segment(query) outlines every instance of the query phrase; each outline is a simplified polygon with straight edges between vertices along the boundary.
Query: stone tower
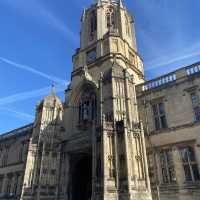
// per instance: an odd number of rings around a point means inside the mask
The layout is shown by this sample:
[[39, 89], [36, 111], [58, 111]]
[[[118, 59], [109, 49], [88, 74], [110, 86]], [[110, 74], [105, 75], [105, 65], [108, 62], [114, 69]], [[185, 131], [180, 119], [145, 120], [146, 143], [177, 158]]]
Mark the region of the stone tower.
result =
[[142, 62], [137, 52], [133, 18], [127, 11], [122, 1], [99, 0], [83, 12], [81, 20], [82, 25], [81, 30], [80, 47], [73, 57], [73, 70], [71, 76], [71, 82], [65, 93], [65, 101], [63, 104], [56, 95], [54, 90], [37, 106], [36, 117], [32, 136], [30, 141], [21, 200], [27, 200], [54, 199], [61, 200], [151, 200], [151, 196], [143, 128], [142, 124], [139, 119], [138, 115], [135, 85], [144, 81], [143, 66]]
[[63, 113], [63, 108], [62, 103], [55, 93], [55, 89], [53, 87], [50, 95], [44, 98], [37, 106], [35, 121], [32, 136], [29, 145], [23, 185], [21, 199], [26, 200], [24, 199], [38, 200], [42, 199], [46, 196], [46, 199], [56, 199], [58, 188], [58, 183], [59, 179], [58, 177], [59, 171], [58, 167], [60, 163], [61, 150], [60, 145], [61, 147], [62, 135], [61, 124]]
[[143, 128], [138, 116], [135, 85], [144, 81], [143, 66], [142, 61], [137, 52], [134, 27], [134, 18], [129, 14], [122, 1], [102, 0], [98, 0], [89, 8], [83, 11], [81, 22], [81, 33], [80, 46], [73, 57], [73, 71], [71, 77], [71, 83], [65, 93], [66, 99], [65, 98], [63, 125], [66, 131], [64, 148], [63, 173], [61, 182], [63, 194], [67, 200], [86, 200], [90, 199], [95, 200], [151, 200], [151, 194], [149, 180]]

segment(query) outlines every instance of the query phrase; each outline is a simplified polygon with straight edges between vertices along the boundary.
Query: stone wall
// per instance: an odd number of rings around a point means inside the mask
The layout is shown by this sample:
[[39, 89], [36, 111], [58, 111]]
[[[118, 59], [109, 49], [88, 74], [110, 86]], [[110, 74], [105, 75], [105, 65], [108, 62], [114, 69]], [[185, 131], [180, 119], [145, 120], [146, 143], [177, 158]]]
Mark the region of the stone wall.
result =
[[[197, 112], [196, 114], [194, 110], [200, 106], [199, 98], [200, 100], [200, 63], [196, 63], [196, 64], [183, 68], [171, 73], [137, 86], [137, 91], [138, 105], [140, 114], [140, 118], [144, 123], [145, 128], [147, 152], [148, 152], [150, 178], [151, 180], [152, 192], [154, 199], [158, 199], [159, 196], [161, 200], [169, 199], [172, 200], [178, 199], [191, 200], [200, 198], [199, 189], [199, 184], [200, 178], [199, 174], [200, 170], [200, 138], [199, 134], [200, 128], [200, 123]], [[156, 111], [156, 106], [157, 104], [158, 111]]]

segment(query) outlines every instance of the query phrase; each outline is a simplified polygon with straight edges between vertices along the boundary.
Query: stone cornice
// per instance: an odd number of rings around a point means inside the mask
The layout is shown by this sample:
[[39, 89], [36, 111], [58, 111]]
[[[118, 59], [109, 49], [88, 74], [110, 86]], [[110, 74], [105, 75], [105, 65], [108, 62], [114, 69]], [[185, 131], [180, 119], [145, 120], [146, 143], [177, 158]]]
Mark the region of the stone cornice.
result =
[[[142, 72], [135, 67], [135, 65], [131, 64], [128, 60], [123, 54], [119, 53], [109, 53], [105, 55], [96, 59], [96, 60], [88, 65], [88, 69], [92, 69], [94, 67], [100, 66], [102, 63], [110, 59], [114, 59], [117, 55], [117, 59], [119, 59], [123, 61], [127, 66], [128, 64], [128, 68], [132, 69], [135, 73], [137, 73], [143, 80], [144, 78], [144, 76]], [[71, 75], [71, 78], [73, 78], [73, 77], [81, 74], [81, 71], [82, 67], [79, 67], [79, 68], [73, 71]]]
[[172, 127], [165, 129], [164, 129], [157, 131], [153, 131], [150, 133], [150, 137], [154, 135], [164, 134], [167, 133], [176, 131], [181, 129], [194, 127], [199, 126], [200, 126], [200, 122], [191, 122], [193, 123], [189, 123], [178, 126]]

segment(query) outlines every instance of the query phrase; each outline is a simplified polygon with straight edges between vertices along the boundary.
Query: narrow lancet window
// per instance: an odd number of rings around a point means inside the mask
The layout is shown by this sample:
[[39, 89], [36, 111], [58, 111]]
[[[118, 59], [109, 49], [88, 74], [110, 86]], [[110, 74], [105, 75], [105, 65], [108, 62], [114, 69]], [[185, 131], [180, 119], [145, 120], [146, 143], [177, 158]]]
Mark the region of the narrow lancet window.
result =
[[97, 15], [95, 10], [94, 9], [91, 13], [90, 18], [90, 34], [92, 35], [96, 32], [97, 28]]
[[107, 10], [106, 16], [107, 28], [114, 28], [115, 25], [115, 21], [114, 10], [111, 8]]

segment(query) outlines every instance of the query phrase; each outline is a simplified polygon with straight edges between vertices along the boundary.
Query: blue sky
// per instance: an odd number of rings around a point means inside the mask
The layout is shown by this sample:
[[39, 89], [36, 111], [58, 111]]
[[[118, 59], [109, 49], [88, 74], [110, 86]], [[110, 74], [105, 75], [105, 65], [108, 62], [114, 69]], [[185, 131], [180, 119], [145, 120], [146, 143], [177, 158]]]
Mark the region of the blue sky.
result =
[[[48, 95], [52, 81], [56, 83], [58, 94], [62, 99], [65, 85], [70, 79], [70, 73], [72, 69], [71, 57], [76, 49], [79, 45], [80, 18], [83, 8], [91, 4], [94, 0], [32, 0], [0, 0], [0, 22], [1, 26], [0, 37], [0, 114], [0, 133], [22, 126], [33, 121], [35, 113], [35, 107], [37, 103], [43, 96]], [[149, 79], [183, 66], [200, 60], [200, 0], [195, 0], [125, 0], [126, 5], [131, 13], [135, 16], [138, 50], [144, 61], [145, 67], [146, 78]]]

